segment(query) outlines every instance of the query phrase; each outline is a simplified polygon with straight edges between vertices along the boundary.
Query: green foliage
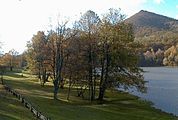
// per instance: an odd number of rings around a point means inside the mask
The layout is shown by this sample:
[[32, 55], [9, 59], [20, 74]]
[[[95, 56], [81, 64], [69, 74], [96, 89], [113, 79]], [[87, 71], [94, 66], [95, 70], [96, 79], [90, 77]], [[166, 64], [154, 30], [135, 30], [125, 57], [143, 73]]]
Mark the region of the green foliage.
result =
[[[100, 37], [101, 55], [100, 57], [101, 61], [101, 69], [102, 67], [101, 79], [100, 84], [101, 84], [99, 96], [100, 96], [101, 91], [103, 91], [109, 87], [113, 87], [116, 86], [118, 87], [123, 86], [126, 88], [130, 87], [130, 86], [138, 88], [138, 90], [142, 90], [144, 88], [144, 84], [140, 69], [137, 66], [137, 60], [138, 62], [137, 56], [135, 51], [136, 49], [133, 44], [134, 38], [132, 26], [133, 25], [124, 23], [122, 19], [121, 18], [124, 16], [119, 14], [121, 13], [115, 13], [115, 12], [119, 12], [114, 10], [113, 10], [109, 12], [110, 13], [105, 15], [108, 17], [104, 17], [103, 23], [101, 26]], [[114, 23], [113, 20], [117, 20], [114, 18], [120, 18], [119, 22], [115, 21]], [[111, 14], [111, 12], [114, 12], [114, 13]], [[105, 18], [109, 17], [109, 19]]]

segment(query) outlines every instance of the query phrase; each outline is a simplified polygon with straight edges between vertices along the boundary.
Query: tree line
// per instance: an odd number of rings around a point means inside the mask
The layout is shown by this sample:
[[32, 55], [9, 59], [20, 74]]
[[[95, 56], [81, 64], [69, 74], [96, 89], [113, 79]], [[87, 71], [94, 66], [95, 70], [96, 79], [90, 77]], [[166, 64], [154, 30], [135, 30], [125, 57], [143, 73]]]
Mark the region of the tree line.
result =
[[142, 66], [177, 66], [178, 64], [178, 45], [172, 45], [172, 46], [166, 49], [162, 48], [161, 50], [161, 48], [157, 48], [157, 51], [155, 48], [155, 50], [152, 48], [151, 47], [149, 51], [149, 49], [145, 52], [140, 54], [140, 58], [139, 62], [140, 60], [139, 65]]
[[136, 33], [136, 37], [134, 41], [140, 44], [142, 44], [142, 46], [139, 52], [140, 58], [139, 66], [176, 66], [178, 65], [177, 60], [176, 50], [178, 42], [178, 38], [177, 31], [178, 31], [174, 25], [173, 25], [174, 27], [169, 30], [157, 30], [153, 28], [144, 28], [146, 27], [140, 28], [140, 30]]
[[67, 99], [69, 99], [71, 88], [75, 86], [78, 96], [84, 97], [84, 93], [87, 93], [87, 98], [92, 101], [97, 99], [101, 101], [104, 99], [104, 96], [107, 89], [114, 88], [122, 87], [126, 89], [130, 87], [135, 87], [139, 90], [144, 90], [144, 83], [142, 73], [141, 75], [142, 70], [138, 66], [138, 56], [136, 50], [137, 46], [134, 42], [134, 37], [132, 25], [124, 23], [125, 15], [121, 14], [120, 9], [109, 9], [108, 13], [105, 13], [101, 18], [93, 11], [89, 10], [85, 13], [81, 15], [80, 19], [74, 23], [72, 27], [67, 27], [68, 22], [63, 20], [63, 23], [58, 23], [55, 29], [51, 29], [46, 32], [42, 31], [38, 31], [27, 44], [26, 58], [28, 67], [31, 72], [37, 75], [39, 79], [42, 86], [44, 86], [47, 81], [49, 81], [49, 77], [53, 81], [54, 91], [54, 99], [58, 99], [58, 95], [59, 89], [64, 87], [68, 87], [68, 95]]
[[8, 52], [4, 54], [1, 54], [0, 57], [0, 66], [6, 67], [10, 69], [7, 70], [13, 71], [13, 68], [22, 68], [26, 66], [26, 61], [25, 54], [20, 54], [15, 50], [13, 49]]

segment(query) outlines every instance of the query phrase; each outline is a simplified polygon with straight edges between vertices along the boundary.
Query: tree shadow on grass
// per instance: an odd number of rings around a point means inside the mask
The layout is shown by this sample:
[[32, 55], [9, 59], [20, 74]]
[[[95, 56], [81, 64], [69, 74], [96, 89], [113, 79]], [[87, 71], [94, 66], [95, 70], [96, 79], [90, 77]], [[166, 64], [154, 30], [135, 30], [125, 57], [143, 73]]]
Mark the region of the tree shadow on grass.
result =
[[8, 75], [8, 77], [21, 78], [28, 78], [21, 73], [7, 72], [9, 73], [5, 73], [5, 75]]
[[5, 115], [1, 113], [0, 114], [0, 120], [20, 120], [14, 117], [11, 116], [13, 115]]

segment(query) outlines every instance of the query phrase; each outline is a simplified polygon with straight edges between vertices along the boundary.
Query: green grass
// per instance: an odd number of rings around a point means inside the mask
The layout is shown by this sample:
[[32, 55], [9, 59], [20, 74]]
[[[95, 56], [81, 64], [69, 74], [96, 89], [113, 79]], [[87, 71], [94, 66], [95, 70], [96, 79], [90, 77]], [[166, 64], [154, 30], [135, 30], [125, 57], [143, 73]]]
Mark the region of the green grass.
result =
[[0, 120], [33, 120], [34, 118], [34, 116], [16, 99], [9, 93], [5, 91], [2, 85], [0, 85]]
[[[21, 73], [13, 73], [11, 72], [4, 76], [6, 85], [7, 84], [20, 93], [29, 101], [40, 111], [53, 120], [174, 120], [178, 119], [174, 116], [153, 108], [149, 102], [141, 101], [136, 97], [127, 93], [116, 91], [107, 91], [106, 96], [104, 104], [97, 104], [97, 102], [90, 103], [89, 101], [83, 99], [76, 96], [76, 92], [77, 91], [73, 90], [70, 97], [70, 101], [66, 101], [67, 95], [67, 89], [59, 89], [59, 100], [53, 100], [53, 87], [51, 83], [47, 83], [44, 87], [41, 87], [37, 79], [33, 76], [26, 74], [22, 75]], [[9, 120], [12, 119], [11, 116], [15, 116], [17, 114], [9, 112], [8, 108], [4, 110], [0, 110], [0, 119], [4, 117], [7, 113], [9, 116]], [[18, 103], [13, 105], [14, 109], [20, 109]], [[13, 118], [21, 120], [20, 118]], [[28, 115], [29, 114], [23, 114]]]

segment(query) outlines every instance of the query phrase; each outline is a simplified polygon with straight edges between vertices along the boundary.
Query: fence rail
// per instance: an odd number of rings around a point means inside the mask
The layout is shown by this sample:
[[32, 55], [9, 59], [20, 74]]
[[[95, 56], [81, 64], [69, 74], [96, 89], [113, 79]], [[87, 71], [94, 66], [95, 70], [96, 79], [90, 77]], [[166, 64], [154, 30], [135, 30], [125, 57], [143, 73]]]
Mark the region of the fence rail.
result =
[[35, 108], [32, 104], [31, 104], [20, 94], [14, 90], [9, 87], [10, 86], [4, 85], [5, 90], [9, 92], [13, 95], [20, 101], [21, 101], [22, 105], [23, 103], [25, 107], [30, 110], [37, 119], [42, 120], [51, 120], [51, 119], [45, 116], [40, 112], [36, 109]]

